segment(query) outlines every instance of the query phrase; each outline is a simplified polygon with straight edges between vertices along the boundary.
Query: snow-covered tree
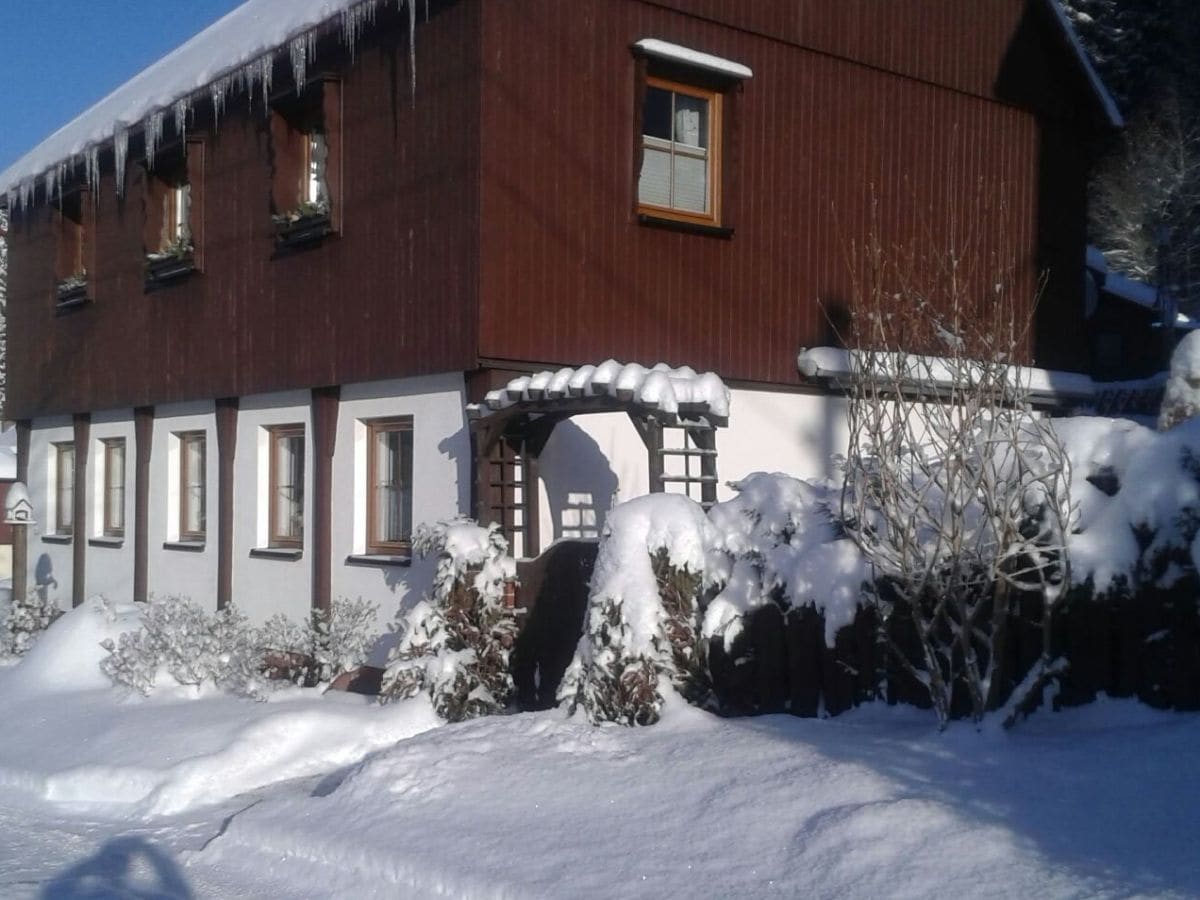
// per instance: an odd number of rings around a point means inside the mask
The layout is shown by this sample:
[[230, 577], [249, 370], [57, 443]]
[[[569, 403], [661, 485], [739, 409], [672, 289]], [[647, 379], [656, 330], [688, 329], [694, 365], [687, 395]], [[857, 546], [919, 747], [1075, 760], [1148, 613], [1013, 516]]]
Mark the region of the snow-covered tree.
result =
[[22, 656], [31, 648], [38, 638], [62, 613], [54, 601], [42, 596], [38, 591], [32, 591], [22, 600], [14, 597], [6, 606], [0, 608], [0, 657]]
[[413, 544], [417, 555], [438, 557], [432, 595], [417, 603], [403, 618], [400, 640], [391, 655], [383, 683], [381, 698], [384, 702], [412, 697], [427, 692], [438, 715], [453, 722], [504, 711], [515, 688], [508, 661], [517, 632], [516, 611], [506, 602], [507, 586], [516, 579], [515, 559], [508, 555], [508, 544], [496, 523], [484, 528], [464, 518], [418, 528]]
[[[1043, 598], [1046, 645], [1041, 666], [1051, 672], [1048, 625], [1056, 602], [1070, 580], [1065, 541], [1071, 515], [1068, 459], [1050, 423], [1031, 409], [1028, 379], [1014, 366], [1027, 324], [1016, 319], [1004, 271], [985, 279], [970, 278], [969, 261], [954, 251], [920, 260], [895, 251], [888, 253], [874, 239], [865, 248], [855, 306], [848, 398], [849, 440], [840, 515], [847, 531], [873, 569], [883, 637], [897, 664], [925, 688], [942, 726], [963, 706], [976, 721], [1000, 705], [1020, 674], [1008, 671], [1007, 639], [1017, 593], [1036, 592]], [[979, 281], [993, 285], [993, 295], [976, 302]], [[915, 635], [917, 659], [897, 635]], [[936, 355], [915, 354], [913, 347], [938, 348]]]

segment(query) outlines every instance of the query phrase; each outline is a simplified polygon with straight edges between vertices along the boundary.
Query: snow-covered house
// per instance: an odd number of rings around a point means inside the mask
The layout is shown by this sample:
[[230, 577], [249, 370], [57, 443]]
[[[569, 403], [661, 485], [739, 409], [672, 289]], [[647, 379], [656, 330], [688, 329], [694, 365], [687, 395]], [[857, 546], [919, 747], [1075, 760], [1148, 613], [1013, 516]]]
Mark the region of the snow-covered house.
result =
[[[251, 0], [72, 121], [0, 175], [11, 218], [8, 417], [19, 421], [20, 468], [37, 508], [23, 564], [26, 578], [79, 603], [88, 595], [185, 595], [214, 604], [235, 601], [257, 619], [342, 597], [399, 598], [422, 583], [408, 546], [415, 524], [468, 512], [501, 519], [526, 557], [558, 538], [596, 536], [613, 501], [664, 487], [720, 497], [719, 480], [762, 469], [822, 476], [840, 439], [838, 402], [796, 370], [798, 349], [830, 343], [830, 321], [853, 293], [845, 253], [876, 221], [882, 240], [942, 239], [950, 222], [970, 222], [979, 252], [1013, 250], [1029, 298], [1041, 270], [1050, 272], [1028, 353], [1042, 367], [1083, 369], [1084, 142], [1120, 119], [1053, 0], [924, 0], [894, 5], [861, 0], [571, 0]], [[656, 371], [599, 364], [606, 359], [666, 364]]]

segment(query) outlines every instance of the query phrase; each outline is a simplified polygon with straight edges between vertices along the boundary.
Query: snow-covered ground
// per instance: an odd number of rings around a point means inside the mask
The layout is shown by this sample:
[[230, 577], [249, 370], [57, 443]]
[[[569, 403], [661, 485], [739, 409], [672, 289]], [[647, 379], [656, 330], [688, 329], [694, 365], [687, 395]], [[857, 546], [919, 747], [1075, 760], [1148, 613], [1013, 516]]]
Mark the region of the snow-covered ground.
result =
[[771, 717], [723, 720], [671, 702], [661, 723], [651, 728], [594, 727], [558, 711], [497, 717], [435, 728], [425, 699], [381, 707], [363, 698], [292, 689], [263, 704], [220, 696], [158, 695], [148, 700], [105, 688], [39, 690], [18, 668], [0, 669], [0, 897], [676, 897], [1071, 897], [1200, 896], [1200, 716], [1160, 713], [1126, 702], [1109, 701], [1067, 713], [1038, 715], [1010, 733], [956, 726], [939, 735], [930, 713], [869, 706], [832, 721]]

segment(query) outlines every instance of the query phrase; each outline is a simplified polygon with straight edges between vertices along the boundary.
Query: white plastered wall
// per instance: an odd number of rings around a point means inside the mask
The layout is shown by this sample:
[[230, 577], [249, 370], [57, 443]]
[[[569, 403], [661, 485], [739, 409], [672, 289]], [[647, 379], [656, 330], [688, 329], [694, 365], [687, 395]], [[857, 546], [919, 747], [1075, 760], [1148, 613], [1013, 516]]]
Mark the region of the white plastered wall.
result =
[[[215, 404], [211, 401], [160, 406], [155, 411], [150, 467], [148, 533], [148, 591], [153, 596], [172, 596], [187, 597], [209, 610], [215, 610], [217, 590], [218, 459], [215, 423]], [[179, 460], [178, 433], [202, 430], [205, 434], [206, 540], [202, 546], [186, 549], [170, 548], [179, 538]]]
[[[542, 547], [561, 537], [598, 537], [612, 505], [649, 492], [647, 450], [626, 414], [582, 414], [557, 425], [540, 458], [540, 526]], [[782, 472], [813, 481], [831, 477], [833, 455], [845, 452], [847, 438], [844, 400], [830, 395], [733, 388], [729, 427], [717, 430], [719, 501], [734, 496], [726, 484], [757, 471]], [[665, 467], [668, 474], [682, 474], [682, 459], [668, 456]], [[667, 428], [663, 441], [678, 443], [680, 433]], [[671, 484], [667, 490], [683, 490], [681, 485]]]
[[411, 567], [346, 561], [365, 552], [366, 536], [366, 420], [411, 415], [413, 423], [413, 526], [469, 512], [472, 465], [469, 434], [464, 410], [465, 394], [462, 374], [456, 373], [342, 386], [332, 478], [332, 598], [365, 598], [378, 604], [380, 629], [395, 621], [399, 609], [419, 599], [432, 583], [433, 560], [413, 560]]
[[[236, 605], [255, 624], [260, 624], [277, 612], [296, 620], [304, 619], [311, 607], [313, 476], [314, 455], [312, 441], [310, 392], [306, 391], [288, 392], [244, 397], [240, 400], [234, 470], [234, 516], [232, 597]], [[304, 475], [304, 540], [299, 558], [254, 556], [251, 552], [267, 547], [269, 542], [269, 428], [273, 426], [303, 424], [305, 440]]]
[[74, 441], [74, 431], [70, 417], [56, 417], [36, 420], [31, 424], [28, 475], [28, 489], [36, 523], [29, 527], [27, 581], [30, 591], [35, 590], [56, 601], [60, 609], [70, 609], [72, 601], [73, 540], [62, 542], [54, 539], [55, 518], [56, 460], [54, 443]]
[[[88, 596], [101, 595], [116, 601], [130, 601], [133, 595], [134, 550], [135, 470], [136, 449], [132, 410], [127, 408], [94, 413], [91, 420], [87, 486], [87, 517], [86, 592]], [[125, 468], [124, 537], [117, 539], [104, 536], [104, 440], [116, 438], [125, 439]]]

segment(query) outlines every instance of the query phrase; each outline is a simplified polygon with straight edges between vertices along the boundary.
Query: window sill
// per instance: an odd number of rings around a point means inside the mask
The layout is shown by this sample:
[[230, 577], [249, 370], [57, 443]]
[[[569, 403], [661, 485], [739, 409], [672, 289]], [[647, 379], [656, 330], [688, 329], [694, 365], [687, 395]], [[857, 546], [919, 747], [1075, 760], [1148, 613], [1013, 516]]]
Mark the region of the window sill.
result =
[[277, 223], [275, 227], [276, 251], [275, 255], [278, 256], [319, 244], [328, 236], [335, 234], [329, 214], [317, 214], [303, 217], [295, 220]]
[[258, 548], [252, 548], [249, 552], [250, 558], [273, 559], [277, 560], [294, 561], [301, 559], [303, 553], [302, 549], [296, 548], [283, 548], [262, 547]]
[[406, 567], [411, 565], [411, 556], [406, 556], [379, 554], [353, 554], [346, 557], [345, 563], [349, 565], [378, 567], [399, 566]]
[[71, 544], [73, 540], [73, 536], [69, 534], [45, 534], [40, 537], [43, 543], [64, 545]]
[[179, 541], [165, 541], [162, 546], [164, 550], [169, 550], [191, 552], [201, 552], [205, 550], [206, 542], [202, 540], [183, 540]]
[[88, 539], [88, 545], [91, 546], [115, 548], [119, 548], [123, 547], [124, 541], [124, 537], [112, 536], [95, 536]]
[[638, 223], [644, 226], [725, 239], [731, 238], [735, 230], [731, 227], [708, 225], [645, 213], [638, 213]]
[[145, 267], [145, 291], [149, 292], [175, 282], [185, 280], [197, 271], [194, 255], [190, 253], [183, 256], [176, 256], [170, 255], [155, 259], [147, 257]]

